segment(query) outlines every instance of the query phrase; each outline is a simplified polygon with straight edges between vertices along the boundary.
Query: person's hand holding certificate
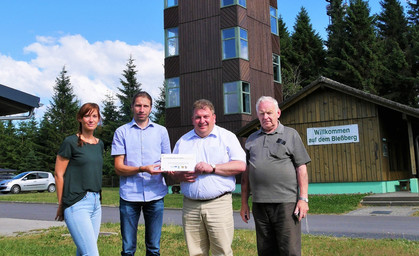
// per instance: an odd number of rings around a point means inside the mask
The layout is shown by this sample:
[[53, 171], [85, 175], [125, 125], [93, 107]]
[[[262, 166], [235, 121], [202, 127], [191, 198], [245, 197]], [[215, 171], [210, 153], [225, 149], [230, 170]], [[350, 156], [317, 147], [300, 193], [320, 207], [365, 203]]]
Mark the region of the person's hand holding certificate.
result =
[[192, 154], [162, 154], [161, 157], [161, 170], [164, 171], [177, 171], [190, 172], [194, 172], [196, 163], [195, 156]]

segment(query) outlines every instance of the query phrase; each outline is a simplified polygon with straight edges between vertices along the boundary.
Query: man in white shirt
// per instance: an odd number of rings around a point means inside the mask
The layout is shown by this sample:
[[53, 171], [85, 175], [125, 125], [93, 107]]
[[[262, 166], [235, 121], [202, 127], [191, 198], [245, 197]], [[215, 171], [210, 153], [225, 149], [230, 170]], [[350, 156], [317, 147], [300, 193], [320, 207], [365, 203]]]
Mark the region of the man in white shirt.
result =
[[209, 100], [202, 99], [195, 102], [192, 120], [194, 128], [179, 139], [176, 144], [173, 153], [178, 154], [194, 154], [196, 159], [195, 171], [189, 173], [180, 172], [175, 175], [181, 180], [181, 190], [184, 196], [183, 205], [183, 224], [185, 237], [190, 255], [209, 255], [209, 249], [214, 255], [234, 255], [231, 248], [234, 232], [234, 225], [232, 203], [232, 193], [235, 189], [235, 175], [245, 171], [246, 167], [246, 155], [234, 133], [215, 125], [216, 117], [213, 104]]

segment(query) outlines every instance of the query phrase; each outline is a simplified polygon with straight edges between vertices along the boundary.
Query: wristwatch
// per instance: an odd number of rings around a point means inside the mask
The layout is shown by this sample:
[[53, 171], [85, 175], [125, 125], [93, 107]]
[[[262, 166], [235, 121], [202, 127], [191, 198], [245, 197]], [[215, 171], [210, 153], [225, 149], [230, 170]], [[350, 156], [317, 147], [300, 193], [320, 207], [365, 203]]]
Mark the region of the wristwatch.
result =
[[302, 197], [300, 197], [297, 199], [305, 201], [306, 203], [310, 203], [309, 202], [308, 198]]
[[215, 173], [216, 167], [216, 165], [215, 164], [211, 164], [211, 166], [213, 169], [211, 173]]

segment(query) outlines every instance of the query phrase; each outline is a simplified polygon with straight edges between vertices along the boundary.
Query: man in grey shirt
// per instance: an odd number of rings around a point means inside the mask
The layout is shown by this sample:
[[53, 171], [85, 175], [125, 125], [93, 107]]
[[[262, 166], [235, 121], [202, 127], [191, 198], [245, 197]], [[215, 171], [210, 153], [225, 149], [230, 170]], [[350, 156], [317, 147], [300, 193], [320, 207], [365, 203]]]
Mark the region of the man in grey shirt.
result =
[[292, 128], [283, 126], [278, 120], [281, 113], [276, 100], [271, 97], [263, 96], [257, 100], [256, 108], [258, 117], [262, 128], [250, 135], [245, 145], [248, 155], [248, 164], [246, 172], [242, 176], [241, 188], [242, 196], [241, 218], [247, 223], [250, 216], [248, 201], [251, 188], [253, 205], [252, 212], [255, 219], [258, 255], [301, 255], [301, 229], [300, 220], [307, 216], [308, 206], [308, 177], [306, 164], [311, 161], [297, 131]]

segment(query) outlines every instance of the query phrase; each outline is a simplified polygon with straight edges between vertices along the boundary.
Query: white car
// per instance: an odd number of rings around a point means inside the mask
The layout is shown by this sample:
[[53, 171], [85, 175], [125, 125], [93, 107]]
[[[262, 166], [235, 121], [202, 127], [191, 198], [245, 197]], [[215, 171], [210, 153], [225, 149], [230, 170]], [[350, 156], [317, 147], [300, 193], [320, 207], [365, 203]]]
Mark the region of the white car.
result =
[[55, 179], [53, 175], [48, 172], [34, 171], [27, 172], [21, 173], [11, 179], [5, 180], [0, 181], [0, 192], [5, 193], [9, 192], [14, 194], [18, 194], [22, 191], [37, 191], [41, 192], [46, 191], [51, 192], [55, 192], [56, 189], [55, 184]]

